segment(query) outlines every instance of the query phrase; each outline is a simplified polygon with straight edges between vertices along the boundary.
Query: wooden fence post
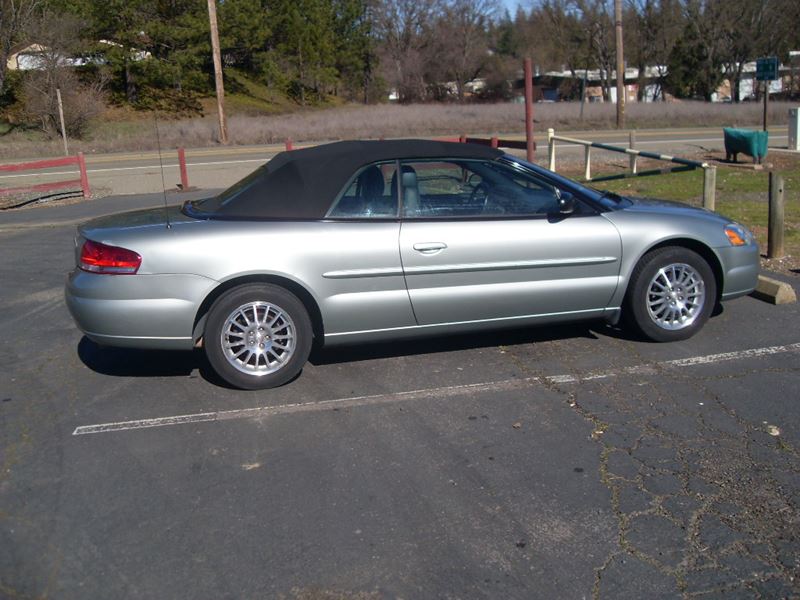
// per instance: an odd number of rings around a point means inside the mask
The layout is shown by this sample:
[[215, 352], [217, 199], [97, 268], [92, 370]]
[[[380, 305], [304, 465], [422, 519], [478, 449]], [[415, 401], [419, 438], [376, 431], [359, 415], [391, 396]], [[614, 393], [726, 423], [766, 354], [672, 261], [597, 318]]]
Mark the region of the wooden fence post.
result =
[[782, 176], [773, 172], [769, 172], [769, 208], [768, 231], [768, 250], [767, 254], [768, 258], [780, 258], [784, 256], [784, 182]]
[[179, 146], [178, 151], [179, 166], [181, 182], [181, 190], [186, 192], [189, 188], [188, 175], [185, 155], [185, 149]]
[[79, 167], [81, 185], [83, 196], [86, 199], [90, 198], [91, 194], [90, 189], [84, 154], [80, 151], [77, 156], [78, 163]]
[[716, 166], [706, 166], [702, 168], [704, 172], [703, 195], [703, 207], [709, 210], [715, 210], [715, 199], [716, 177]]
[[585, 171], [584, 178], [587, 182], [591, 180], [591, 146], [585, 144]]

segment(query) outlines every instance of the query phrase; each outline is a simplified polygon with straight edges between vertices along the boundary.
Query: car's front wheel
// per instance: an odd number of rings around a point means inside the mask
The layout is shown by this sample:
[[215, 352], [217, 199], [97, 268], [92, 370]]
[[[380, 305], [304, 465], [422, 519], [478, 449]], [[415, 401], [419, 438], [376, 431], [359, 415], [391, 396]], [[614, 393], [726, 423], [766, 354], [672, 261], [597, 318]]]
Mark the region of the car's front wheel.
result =
[[270, 284], [247, 284], [232, 289], [216, 300], [209, 313], [204, 334], [204, 348], [210, 364], [216, 373], [233, 386], [244, 389], [263, 389], [279, 386], [293, 379], [300, 371], [308, 358], [312, 344], [312, 327], [308, 313], [300, 300], [286, 289]]
[[716, 300], [716, 281], [710, 266], [705, 259], [695, 252], [684, 247], [664, 247], [648, 252], [634, 268], [626, 297], [625, 308], [627, 319], [640, 334], [653, 341], [666, 342], [687, 339], [701, 329], [712, 313]]

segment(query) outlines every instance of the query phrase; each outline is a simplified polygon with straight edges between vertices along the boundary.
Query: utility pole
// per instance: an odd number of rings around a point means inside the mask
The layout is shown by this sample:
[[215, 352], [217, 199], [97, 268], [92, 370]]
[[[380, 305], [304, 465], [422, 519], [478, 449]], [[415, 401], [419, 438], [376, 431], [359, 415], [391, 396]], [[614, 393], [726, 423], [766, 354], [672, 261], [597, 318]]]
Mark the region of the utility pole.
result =
[[215, 78], [215, 82], [219, 124], [219, 139], [222, 144], [228, 144], [226, 119], [224, 108], [224, 88], [218, 30], [216, 7], [216, 0], [208, 0], [208, 8], [212, 49]]
[[622, 11], [622, 0], [614, 0], [615, 24], [616, 50], [616, 68], [617, 76], [616, 80], [617, 98], [616, 125], [619, 130], [625, 127], [625, 87], [624, 80], [625, 72], [623, 46]]
[[532, 79], [533, 75], [531, 58], [524, 58], [524, 65], [525, 89], [525, 116], [526, 138], [526, 158], [528, 162], [533, 162], [535, 145], [533, 133], [533, 88]]
[[583, 121], [584, 115], [584, 109], [586, 98], [586, 87], [588, 71], [588, 61], [587, 65], [584, 71], [583, 77], [581, 83], [581, 94], [580, 117], [580, 121]]

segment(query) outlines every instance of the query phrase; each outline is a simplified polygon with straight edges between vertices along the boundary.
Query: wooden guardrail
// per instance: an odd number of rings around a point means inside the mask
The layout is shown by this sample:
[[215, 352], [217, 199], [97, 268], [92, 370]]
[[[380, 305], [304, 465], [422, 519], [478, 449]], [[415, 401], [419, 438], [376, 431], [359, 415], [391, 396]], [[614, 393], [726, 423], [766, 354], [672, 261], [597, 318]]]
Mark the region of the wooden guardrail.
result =
[[[588, 181], [597, 181], [617, 179], [634, 176], [645, 176], [673, 172], [688, 171], [700, 168], [704, 170], [703, 199], [703, 207], [713, 211], [715, 206], [716, 167], [707, 163], [668, 155], [637, 150], [633, 147], [635, 143], [635, 132], [631, 135], [629, 148], [563, 136], [556, 135], [554, 129], [548, 129], [548, 147], [549, 169], [556, 172], [556, 165], [555, 142], [559, 141], [583, 146], [585, 150], [584, 155], [585, 164], [584, 179]], [[603, 177], [593, 179], [591, 175], [591, 148], [597, 148], [602, 150], [630, 155], [630, 173]], [[637, 162], [639, 157], [662, 161], [680, 165], [676, 167], [639, 172]]]
[[83, 153], [79, 153], [75, 156], [7, 165], [0, 165], [0, 172], [11, 172], [37, 170], [62, 166], [78, 165], [79, 178], [17, 187], [5, 188], [0, 187], [0, 196], [38, 192], [45, 192], [79, 187], [84, 198], [89, 198], [91, 194], [89, 184], [85, 161]]
[[[490, 138], [485, 138], [469, 137], [465, 135], [457, 137], [452, 137], [434, 138], [438, 141], [475, 144], [487, 146], [494, 148], [506, 148], [528, 150], [528, 143], [524, 140], [501, 139], [497, 135]], [[533, 151], [537, 148], [534, 140], [533, 145]]]

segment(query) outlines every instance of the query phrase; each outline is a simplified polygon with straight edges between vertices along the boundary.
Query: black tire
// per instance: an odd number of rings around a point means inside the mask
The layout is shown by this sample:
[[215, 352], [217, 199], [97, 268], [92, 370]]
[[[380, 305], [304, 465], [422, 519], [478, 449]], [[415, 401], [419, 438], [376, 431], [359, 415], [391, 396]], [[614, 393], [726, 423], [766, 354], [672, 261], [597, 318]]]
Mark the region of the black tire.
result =
[[[688, 339], [702, 328], [714, 309], [717, 299], [717, 286], [713, 271], [705, 259], [695, 252], [684, 247], [670, 246], [656, 249], [643, 256], [632, 272], [623, 309], [626, 322], [646, 339], [658, 342], [668, 342]], [[682, 274], [691, 278], [681, 280]], [[697, 292], [702, 288], [702, 299]], [[666, 270], [660, 275], [660, 269]], [[671, 287], [670, 282], [677, 284]]]
[[[295, 295], [283, 288], [273, 284], [246, 284], [230, 290], [217, 299], [210, 309], [204, 332], [204, 348], [208, 359], [214, 371], [224, 380], [237, 388], [251, 390], [272, 388], [282, 385], [293, 379], [302, 369], [308, 358], [313, 343], [313, 331], [309, 315], [303, 304]], [[227, 341], [230, 348], [226, 348], [223, 336]], [[269, 323], [273, 318], [275, 322], [271, 327]]]

